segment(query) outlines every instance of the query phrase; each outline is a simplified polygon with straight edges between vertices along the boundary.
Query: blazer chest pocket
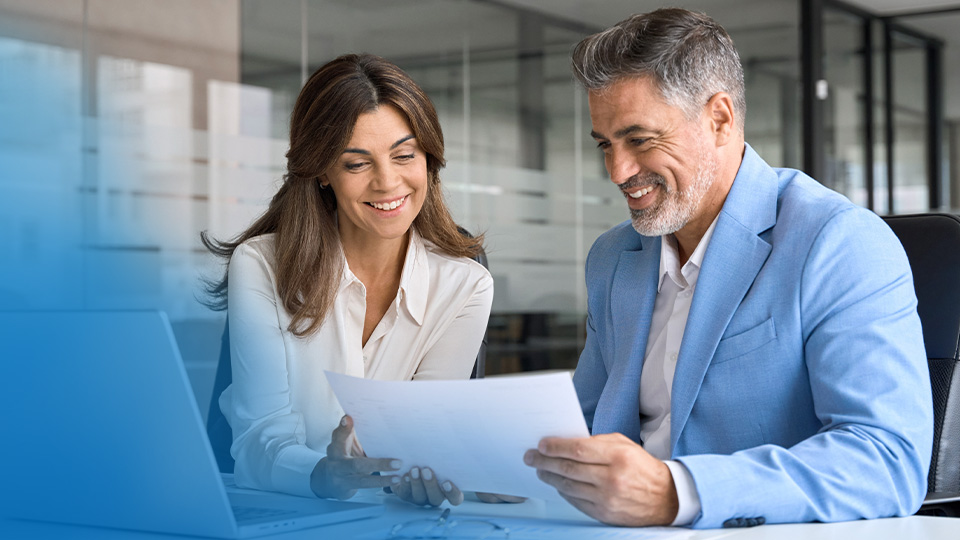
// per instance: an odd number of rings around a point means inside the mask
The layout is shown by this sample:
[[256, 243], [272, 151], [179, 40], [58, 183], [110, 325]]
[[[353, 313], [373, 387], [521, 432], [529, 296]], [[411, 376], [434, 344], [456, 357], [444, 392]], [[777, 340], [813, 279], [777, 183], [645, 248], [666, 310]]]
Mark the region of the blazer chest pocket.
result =
[[712, 363], [715, 365], [739, 358], [752, 352], [775, 340], [777, 336], [774, 321], [772, 317], [758, 325], [741, 333], [721, 339], [716, 349]]

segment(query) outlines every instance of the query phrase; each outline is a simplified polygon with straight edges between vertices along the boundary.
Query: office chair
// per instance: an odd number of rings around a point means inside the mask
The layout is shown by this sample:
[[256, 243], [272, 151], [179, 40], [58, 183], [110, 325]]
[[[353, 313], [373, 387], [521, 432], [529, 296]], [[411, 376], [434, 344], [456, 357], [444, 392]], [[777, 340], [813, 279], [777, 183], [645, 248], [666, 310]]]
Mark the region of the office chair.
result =
[[[222, 473], [233, 473], [235, 462], [230, 453], [230, 449], [233, 440], [231, 428], [219, 406], [219, 397], [232, 381], [232, 373], [229, 332], [229, 323], [226, 319], [221, 340], [220, 354], [208, 413], [207, 432], [219, 468]], [[485, 331], [470, 379], [483, 378], [485, 371], [485, 363], [488, 337]], [[486, 253], [482, 250], [473, 259], [488, 269]], [[468, 237], [472, 237], [466, 230], [459, 228], [460, 233]]]
[[907, 254], [912, 270], [932, 386], [934, 411], [934, 438], [932, 459], [928, 477], [928, 494], [918, 514], [946, 516], [960, 516], [960, 217], [947, 214], [916, 214], [883, 217], [885, 221], [899, 238]]

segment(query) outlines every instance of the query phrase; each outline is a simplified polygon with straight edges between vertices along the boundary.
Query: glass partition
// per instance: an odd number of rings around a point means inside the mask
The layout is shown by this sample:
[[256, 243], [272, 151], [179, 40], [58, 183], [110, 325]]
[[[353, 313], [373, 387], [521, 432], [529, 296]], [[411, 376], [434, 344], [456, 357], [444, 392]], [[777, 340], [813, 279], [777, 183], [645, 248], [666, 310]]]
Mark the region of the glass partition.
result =
[[864, 63], [870, 61], [864, 50], [864, 21], [859, 17], [839, 10], [825, 9], [823, 33], [824, 47], [824, 76], [828, 84], [824, 98], [825, 114], [823, 141], [826, 158], [826, 176], [817, 180], [828, 187], [845, 195], [856, 204], [867, 206], [868, 201], [866, 171], [865, 136], [867, 129], [865, 115], [865, 98]]
[[[490, 325], [488, 373], [574, 368], [583, 341], [586, 304], [583, 263], [594, 238], [629, 216], [619, 194], [610, 183], [592, 138], [586, 97], [569, 74], [569, 54], [574, 43], [598, 27], [503, 3], [468, 0], [291, 0], [129, 5], [119, 0], [102, 0], [95, 10], [81, 0], [54, 3], [0, 0], [0, 66], [15, 61], [62, 76], [54, 90], [62, 104], [37, 106], [56, 113], [56, 145], [62, 159], [44, 160], [50, 153], [19, 151], [37, 133], [28, 121], [6, 134], [0, 157], [62, 183], [7, 183], [5, 189], [18, 190], [17, 200], [46, 201], [69, 225], [55, 231], [72, 249], [56, 251], [58, 267], [79, 269], [59, 276], [63, 283], [17, 304], [36, 306], [46, 302], [85, 308], [163, 309], [169, 314], [203, 406], [214, 368], [224, 316], [202, 306], [201, 277], [217, 277], [222, 267], [199, 244], [198, 231], [207, 230], [220, 239], [235, 236], [263, 211], [283, 176], [290, 110], [304, 78], [321, 64], [345, 52], [372, 52], [394, 60], [424, 87], [437, 107], [446, 138], [448, 165], [441, 175], [454, 217], [470, 231], [486, 233], [490, 268], [497, 289]], [[722, 14], [741, 50], [747, 72], [748, 138], [775, 166], [799, 164], [796, 22], [791, 0], [764, 3], [777, 24], [754, 24], [728, 13]], [[17, 272], [29, 273], [30, 247], [48, 243], [49, 225], [38, 209], [10, 208], [0, 215], [25, 240]], [[6, 104], [46, 100], [37, 83], [21, 85], [2, 79], [20, 94]]]
[[893, 196], [894, 206], [891, 210], [895, 213], [923, 212], [929, 209], [929, 188], [927, 162], [928, 105], [926, 101], [928, 84], [926, 44], [914, 37], [894, 31], [891, 33], [892, 101], [894, 135], [893, 146]]

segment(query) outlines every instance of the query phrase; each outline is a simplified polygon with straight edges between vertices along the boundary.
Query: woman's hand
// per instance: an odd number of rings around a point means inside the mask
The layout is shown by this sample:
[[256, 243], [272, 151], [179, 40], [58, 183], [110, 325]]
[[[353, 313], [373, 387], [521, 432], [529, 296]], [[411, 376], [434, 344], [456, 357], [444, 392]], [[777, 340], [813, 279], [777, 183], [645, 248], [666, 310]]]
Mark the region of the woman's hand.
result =
[[398, 486], [392, 486], [391, 490], [401, 499], [414, 504], [424, 506], [438, 506], [446, 500], [453, 505], [459, 505], [463, 500], [463, 494], [451, 481], [440, 482], [431, 468], [422, 467], [414, 467], [408, 473], [404, 474], [402, 480]]
[[311, 488], [318, 497], [328, 498], [347, 499], [353, 496], [358, 489], [392, 487], [396, 489], [400, 483], [400, 478], [396, 476], [373, 475], [374, 472], [395, 471], [399, 469], [400, 461], [388, 458], [379, 459], [366, 457], [355, 435], [352, 419], [348, 416], [343, 416], [339, 426], [333, 431], [331, 441], [327, 449], [327, 456], [318, 462], [311, 474], [310, 481]]
[[527, 500], [525, 497], [520, 497], [507, 495], [488, 493], [480, 492], [476, 492], [476, 496], [481, 502], [494, 504], [499, 503], [521, 503]]

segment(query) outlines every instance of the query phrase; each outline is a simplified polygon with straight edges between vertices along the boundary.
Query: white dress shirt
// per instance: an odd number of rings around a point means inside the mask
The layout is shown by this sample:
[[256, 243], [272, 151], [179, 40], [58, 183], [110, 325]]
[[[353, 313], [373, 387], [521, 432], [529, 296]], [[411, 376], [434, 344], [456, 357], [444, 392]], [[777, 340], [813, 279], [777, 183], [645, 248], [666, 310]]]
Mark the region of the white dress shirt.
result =
[[324, 457], [332, 433], [343, 414], [323, 372], [327, 370], [378, 380], [464, 379], [470, 376], [488, 321], [493, 295], [493, 281], [487, 269], [471, 259], [450, 257], [412, 231], [396, 298], [363, 346], [362, 337], [366, 309], [365, 288], [343, 260], [343, 272], [334, 304], [316, 334], [301, 338], [288, 331], [291, 316], [280, 301], [276, 286], [274, 234], [260, 236], [243, 243], [234, 252], [229, 267], [228, 302], [233, 380], [218, 401], [234, 433], [231, 453], [236, 460], [235, 481], [240, 486], [313, 497], [309, 477], [317, 462]]
[[677, 359], [704, 255], [716, 224], [716, 218], [707, 230], [687, 262], [681, 268], [677, 243], [673, 234], [662, 236], [658, 290], [649, 333], [641, 376], [640, 400], [641, 436], [645, 450], [655, 457], [666, 461], [676, 485], [679, 502], [679, 510], [673, 526], [690, 524], [700, 512], [700, 501], [691, 475], [680, 462], [671, 461], [671, 406], [672, 388]]

